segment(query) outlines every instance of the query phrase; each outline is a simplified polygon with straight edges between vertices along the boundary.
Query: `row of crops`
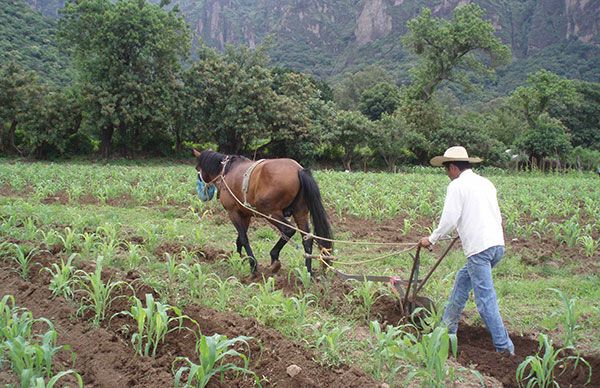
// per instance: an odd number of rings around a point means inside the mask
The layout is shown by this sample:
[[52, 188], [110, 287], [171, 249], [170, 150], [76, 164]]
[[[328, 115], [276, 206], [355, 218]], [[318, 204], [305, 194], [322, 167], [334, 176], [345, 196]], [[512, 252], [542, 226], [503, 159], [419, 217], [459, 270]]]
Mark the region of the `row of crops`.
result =
[[[244, 280], [248, 274], [248, 263], [233, 253], [235, 233], [218, 203], [199, 203], [194, 192], [194, 171], [192, 166], [99, 166], [95, 165], [4, 163], [0, 169], [0, 238], [17, 244], [8, 246], [5, 258], [20, 269], [22, 263], [33, 263], [44, 249], [56, 253], [56, 262], [49, 268], [55, 281], [69, 286], [58, 294], [76, 304], [81, 314], [95, 321], [94, 290], [110, 290], [109, 297], [131, 287], [121, 282], [111, 289], [111, 282], [93, 281], [95, 272], [74, 269], [82, 263], [139, 271], [143, 282], [152, 286], [162, 297], [148, 302], [144, 294], [121, 316], [137, 316], [146, 309], [165, 310], [173, 321], [165, 328], [178, 335], [186, 305], [199, 304], [248, 316], [315, 350], [319, 364], [334, 367], [344, 363], [359, 365], [378, 380], [398, 385], [412, 377], [431, 383], [472, 376], [448, 360], [453, 350], [451, 339], [438, 325], [439, 316], [430, 317], [423, 336], [416, 335], [412, 326], [383, 326], [376, 322], [380, 302], [396, 297], [386, 285], [368, 282], [354, 283], [341, 294], [336, 283], [309, 281], [297, 239], [282, 251], [283, 272], [280, 276], [252, 284]], [[503, 262], [496, 270], [496, 286], [503, 314], [511, 331], [543, 332], [549, 334], [541, 344], [559, 362], [565, 352], [557, 352], [563, 345], [597, 353], [600, 318], [598, 272], [581, 267], [597, 258], [600, 225], [599, 198], [595, 177], [582, 175], [516, 176], [497, 174], [490, 177], [498, 188], [508, 238], [549, 243], [555, 248], [548, 262], [533, 266], [526, 263], [525, 252], [509, 249]], [[409, 238], [428, 232], [440, 211], [447, 179], [440, 173], [427, 169], [409, 174], [347, 173], [320, 171], [315, 173], [327, 206], [336, 218], [351, 217], [396, 226], [400, 237]], [[442, 307], [456, 271], [465, 262], [460, 251], [450, 253], [429, 283], [425, 292]], [[352, 266], [348, 271], [359, 273], [395, 274], [409, 268], [410, 256], [398, 253], [375, 263]], [[278, 238], [276, 231], [260, 222], [251, 232], [250, 239], [260, 264], [267, 264], [270, 249]], [[378, 248], [337, 245], [335, 254], [346, 259], [387, 254]], [[140, 354], [160, 352], [160, 341], [149, 342], [141, 333], [131, 345]], [[480, 324], [473, 303], [467, 306], [467, 323]], [[564, 252], [575, 253], [585, 260], [578, 262], [561, 260]], [[234, 364], [242, 367], [257, 354], [249, 354], [247, 359], [241, 357]], [[349, 231], [337, 230], [337, 237], [351, 239]], [[432, 263], [436, 254], [424, 255], [424, 266]], [[180, 359], [174, 374], [181, 367], [196, 368]], [[524, 378], [534, 369], [525, 365], [520, 376]], [[132, 334], [137, 326], [138, 318], [130, 317]], [[188, 375], [186, 370], [179, 375], [181, 384]], [[544, 372], [561, 367], [557, 362]], [[190, 360], [197, 366], [200, 358]]]
[[[115, 202], [129, 206], [149, 206], [154, 205], [198, 208], [197, 200], [193, 195], [196, 176], [192, 166], [151, 166], [142, 168], [133, 166], [113, 166], [104, 169], [96, 165], [59, 164], [51, 165], [15, 163], [4, 164], [0, 172], [0, 181], [14, 193], [27, 195], [33, 202], [57, 198], [72, 204], [94, 200], [99, 204]], [[507, 235], [512, 238], [551, 240], [582, 250], [589, 258], [600, 249], [600, 190], [596, 190], [599, 182], [592, 174], [518, 175], [496, 174], [489, 177], [497, 186]], [[327, 206], [339, 216], [348, 215], [366, 219], [380, 220], [402, 217], [401, 232], [406, 235], [415, 230], [423, 233], [430, 229], [440, 212], [447, 179], [433, 169], [422, 169], [424, 173], [398, 174], [372, 173], [343, 173], [320, 171], [316, 173]]]

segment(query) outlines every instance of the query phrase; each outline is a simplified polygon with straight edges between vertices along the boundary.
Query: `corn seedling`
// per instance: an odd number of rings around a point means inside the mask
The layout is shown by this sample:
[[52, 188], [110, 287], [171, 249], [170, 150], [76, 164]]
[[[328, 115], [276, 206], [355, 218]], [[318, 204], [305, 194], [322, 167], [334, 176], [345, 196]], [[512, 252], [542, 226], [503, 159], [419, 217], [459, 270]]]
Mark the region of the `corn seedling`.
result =
[[341, 353], [341, 339], [344, 333], [351, 329], [348, 327], [340, 327], [334, 326], [331, 322], [327, 322], [320, 328], [320, 335], [316, 341], [315, 346], [323, 351], [323, 357], [322, 364], [330, 366], [339, 366], [343, 361]]
[[569, 298], [560, 290], [552, 288], [547, 289], [554, 292], [559, 296], [563, 304], [564, 310], [562, 314], [556, 313], [552, 315], [558, 316], [562, 324], [564, 333], [563, 334], [563, 342], [565, 347], [573, 347], [577, 339], [576, 330], [580, 328], [577, 322], [579, 314], [576, 310], [576, 298]]
[[600, 250], [600, 240], [594, 240], [594, 238], [588, 235], [578, 237], [578, 241], [582, 247], [585, 255], [588, 257], [592, 257], [593, 255], [598, 253]]
[[[304, 290], [306, 290], [310, 289], [313, 283], [311, 279], [311, 275], [308, 271], [306, 267], [307, 266], [299, 266], [301, 267], [297, 267], [293, 268], [293, 271], [297, 279], [300, 279], [302, 285]], [[291, 270], [288, 274], [288, 282], [290, 282], [292, 273]]]
[[447, 365], [447, 361], [451, 351], [456, 358], [457, 346], [456, 336], [448, 333], [447, 328], [439, 326], [430, 333], [423, 336], [415, 345], [419, 360], [422, 365], [422, 368], [416, 368], [407, 375], [407, 381], [411, 381], [415, 376], [421, 379], [423, 386], [432, 387], [445, 387], [447, 381], [454, 382], [455, 370]]
[[112, 282], [109, 278], [105, 284], [101, 278], [102, 266], [102, 259], [101, 256], [98, 260], [96, 268], [93, 273], [88, 273], [80, 270], [75, 272], [79, 279], [77, 281], [83, 294], [80, 307], [77, 312], [80, 316], [89, 311], [93, 312], [92, 322], [93, 326], [98, 327], [105, 318], [106, 311], [117, 297], [111, 297], [112, 293], [117, 289], [121, 288], [128, 283], [121, 281]]
[[[137, 297], [133, 296], [133, 304], [129, 311], [123, 311], [117, 314], [129, 316], [135, 320], [137, 330], [132, 336], [131, 341], [137, 353], [141, 356], [150, 356], [155, 357], [158, 345], [163, 342], [166, 335], [173, 331], [182, 329], [183, 319], [188, 317], [183, 315], [179, 308], [155, 301], [152, 294], [146, 294], [146, 308]], [[171, 323], [177, 323], [177, 326], [168, 329]], [[170, 312], [174, 313], [174, 317], [169, 316]]]
[[[517, 368], [516, 376], [519, 386], [548, 388], [546, 387], [559, 387], [559, 384], [555, 380], [557, 369], [562, 369], [561, 375], [567, 370], [567, 363], [573, 363], [573, 368], [576, 369], [580, 363], [584, 364], [588, 369], [588, 378], [586, 384], [591, 380], [591, 376], [592, 370], [590, 364], [584, 359], [577, 355], [561, 357], [561, 355], [567, 348], [554, 349], [553, 345], [545, 334], [539, 334], [538, 340], [539, 342], [539, 350], [537, 354], [528, 356]], [[527, 385], [522, 385], [525, 380]], [[529, 371], [527, 375], [524, 374]]]
[[17, 271], [23, 280], [28, 280], [32, 262], [34, 256], [37, 251], [36, 249], [32, 249], [32, 250], [26, 253], [24, 249], [18, 244], [13, 244], [14, 251], [14, 255], [12, 257], [13, 261], [18, 265]]
[[389, 324], [383, 332], [378, 321], [371, 321], [369, 327], [372, 336], [369, 341], [371, 346], [375, 368], [373, 372], [376, 379], [380, 380], [384, 378], [384, 374], [387, 376], [386, 381], [390, 384], [394, 381], [395, 377], [402, 367], [400, 360], [402, 343], [401, 338], [405, 333], [403, 327], [397, 327]]
[[75, 268], [72, 263], [77, 254], [71, 254], [66, 262], [62, 259], [61, 260], [60, 265], [54, 262], [50, 268], [43, 268], [51, 274], [52, 278], [50, 282], [49, 289], [52, 291], [53, 297], [61, 296], [68, 300], [72, 300], [74, 295], [73, 292], [73, 287], [75, 283], [74, 272], [75, 272]]
[[224, 311], [227, 309], [231, 302], [231, 298], [234, 292], [240, 285], [239, 281], [234, 277], [230, 277], [224, 280], [217, 277], [212, 277], [211, 281], [216, 286], [212, 290], [214, 294], [214, 306], [217, 310]]
[[374, 282], [366, 280], [362, 282], [359, 282], [354, 288], [349, 295], [349, 298], [354, 299], [358, 299], [363, 309], [363, 313], [366, 320], [368, 321], [370, 317], [371, 313], [372, 307], [378, 298], [377, 294], [379, 293], [380, 289], [379, 285]]
[[[199, 364], [196, 364], [187, 358], [180, 357], [175, 360], [174, 365], [182, 361], [187, 365], [181, 366], [175, 374], [175, 388], [184, 387], [194, 387], [201, 388], [206, 387], [213, 377], [220, 375], [220, 381], [223, 382], [225, 373], [230, 371], [249, 375], [253, 377], [257, 385], [261, 386], [258, 378], [256, 374], [248, 369], [249, 361], [248, 357], [232, 348], [238, 343], [246, 344], [253, 337], [239, 336], [233, 339], [229, 339], [225, 336], [219, 334], [215, 334], [209, 337], [202, 335], [198, 340], [196, 346], [196, 352], [199, 357]], [[225, 362], [225, 357], [238, 357], [242, 362], [242, 367], [230, 362]], [[186, 383], [182, 385], [183, 373], [187, 373], [187, 379]]]
[[63, 246], [66, 253], [68, 254], [72, 253], [73, 249], [77, 245], [78, 241], [78, 237], [79, 235], [73, 230], [69, 227], [65, 227], [67, 228], [64, 228], [64, 237], [63, 235], [59, 235], [57, 236], [60, 240]]
[[28, 387], [31, 388], [53, 388], [58, 385], [59, 380], [66, 376], [72, 375], [76, 380], [78, 387], [83, 388], [83, 380], [80, 375], [76, 372], [72, 370], [68, 370], [66, 371], [62, 371], [53, 376], [49, 379], [46, 384], [45, 380], [41, 377], [36, 378], [35, 381], [30, 381]]
[[202, 301], [206, 296], [208, 286], [210, 282], [216, 282], [216, 275], [209, 273], [208, 274], [198, 262], [193, 265], [189, 266], [185, 264], [180, 265], [178, 269], [180, 278], [183, 279], [192, 298]]

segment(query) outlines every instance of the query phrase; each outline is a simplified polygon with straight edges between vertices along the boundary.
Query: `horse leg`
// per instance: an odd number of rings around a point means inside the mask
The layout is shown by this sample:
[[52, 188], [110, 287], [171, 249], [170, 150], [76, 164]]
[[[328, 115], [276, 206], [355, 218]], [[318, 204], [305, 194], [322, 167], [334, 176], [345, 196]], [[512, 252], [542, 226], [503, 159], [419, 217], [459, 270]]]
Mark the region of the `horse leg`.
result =
[[[303, 246], [305, 253], [305, 265], [308, 272], [312, 274], [312, 259], [308, 256], [312, 255], [313, 243], [313, 238], [306, 239], [303, 233], [302, 240]], [[310, 228], [308, 218], [308, 212], [301, 213], [294, 213], [293, 217], [299, 229], [306, 233], [306, 234], [310, 233]]]
[[241, 257], [241, 249], [243, 246], [249, 259], [249, 262], [251, 273], [255, 274], [257, 270], [257, 262], [251, 249], [248, 238], [247, 233], [250, 223], [251, 217], [249, 216], [241, 215], [237, 213], [230, 213], [230, 217], [238, 233], [236, 244], [238, 252]]
[[285, 245], [292, 237], [295, 233], [295, 229], [291, 228], [288, 220], [281, 214], [271, 214], [272, 218], [280, 222], [270, 221], [280, 232], [281, 236], [270, 252], [271, 260], [271, 272], [274, 273], [278, 272], [281, 267], [281, 264], [279, 258], [280, 252]]

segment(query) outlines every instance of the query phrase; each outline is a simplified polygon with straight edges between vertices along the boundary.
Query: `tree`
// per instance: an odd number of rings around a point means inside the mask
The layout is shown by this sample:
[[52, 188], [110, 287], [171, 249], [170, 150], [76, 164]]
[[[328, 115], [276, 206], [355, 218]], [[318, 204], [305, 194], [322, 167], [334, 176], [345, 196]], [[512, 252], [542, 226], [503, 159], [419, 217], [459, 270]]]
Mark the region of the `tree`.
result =
[[392, 78], [386, 70], [377, 66], [369, 66], [364, 69], [351, 74], [344, 75], [340, 82], [333, 87], [334, 100], [339, 108], [345, 110], [358, 110], [361, 96], [366, 90], [371, 88], [380, 83], [394, 83]]
[[200, 129], [219, 145], [219, 151], [226, 153], [241, 154], [254, 139], [267, 138], [270, 134], [269, 128], [275, 123], [277, 100], [277, 96], [272, 87], [273, 77], [266, 65], [268, 58], [262, 49], [254, 50], [242, 46], [238, 47], [228, 46], [222, 56], [208, 47], [203, 50], [201, 60], [192, 67], [197, 81], [194, 92], [198, 102], [197, 121]]
[[581, 81], [572, 81], [578, 94], [582, 97], [573, 99], [563, 104], [554, 104], [548, 110], [552, 117], [560, 119], [570, 131], [572, 144], [575, 147], [582, 147], [600, 151], [600, 83], [596, 83]]
[[345, 169], [350, 170], [353, 161], [357, 155], [357, 148], [361, 145], [368, 144], [368, 140], [371, 135], [373, 126], [372, 122], [366, 117], [359, 112], [351, 111], [344, 111], [342, 110], [337, 112], [337, 116], [335, 122], [335, 126], [332, 133], [328, 134], [332, 144], [340, 146], [343, 150], [342, 161]]
[[[21, 152], [17, 147], [15, 140], [15, 135], [18, 126], [26, 117], [30, 109], [34, 106], [37, 99], [41, 92], [41, 85], [38, 80], [35, 72], [24, 70], [21, 66], [14, 62], [9, 62], [8, 64], [0, 65], [0, 152], [5, 153], [14, 153]], [[5, 124], [9, 125], [5, 134]]]
[[[510, 49], [495, 36], [492, 23], [482, 19], [483, 11], [480, 7], [474, 4], [456, 7], [451, 20], [433, 18], [431, 10], [426, 8], [422, 11], [421, 15], [409, 21], [408, 26], [409, 31], [404, 40], [405, 45], [413, 52], [419, 56], [419, 64], [413, 68], [413, 75], [414, 81], [409, 90], [410, 97], [426, 101], [430, 99], [439, 84], [443, 81], [457, 82], [467, 89], [472, 86], [468, 78], [468, 71], [475, 71], [482, 74], [491, 75], [496, 67], [508, 63], [510, 59]], [[483, 54], [489, 57], [489, 62], [484, 61]]]
[[401, 94], [400, 90], [396, 85], [389, 83], [380, 83], [363, 92], [360, 98], [358, 107], [362, 113], [373, 121], [379, 120], [382, 114], [386, 113], [389, 114], [393, 113], [401, 103]]
[[534, 127], [540, 115], [548, 112], [550, 108], [556, 109], [570, 104], [574, 104], [578, 102], [579, 98], [573, 81], [566, 79], [546, 70], [540, 70], [528, 76], [527, 86], [518, 87], [511, 95], [511, 99], [530, 127]]
[[397, 112], [394, 114], [383, 113], [379, 121], [375, 122], [372, 136], [370, 139], [371, 148], [380, 155], [386, 165], [391, 171], [395, 171], [399, 163], [414, 163], [420, 161], [418, 156], [428, 152], [428, 141], [422, 133], [417, 132], [411, 124], [409, 124], [403, 116]]
[[137, 144], [150, 130], [161, 130], [170, 117], [170, 103], [175, 85], [176, 73], [189, 48], [188, 30], [182, 17], [178, 15], [176, 7], [167, 12], [158, 5], [147, 3], [143, 0], [119, 0], [115, 2], [108, 0], [70, 0], [65, 6], [62, 17], [59, 22], [59, 32], [63, 43], [71, 49], [86, 102], [87, 116], [95, 120], [101, 132], [102, 152], [104, 156], [110, 155], [113, 133], [117, 131], [124, 156], [128, 153], [131, 145]]
[[551, 117], [546, 112], [535, 119], [533, 126], [520, 137], [517, 142], [520, 148], [527, 152], [530, 156], [532, 164], [537, 161], [538, 167], [542, 166], [544, 158], [551, 157], [559, 158], [564, 156], [572, 149], [570, 139], [565, 127], [559, 120]]

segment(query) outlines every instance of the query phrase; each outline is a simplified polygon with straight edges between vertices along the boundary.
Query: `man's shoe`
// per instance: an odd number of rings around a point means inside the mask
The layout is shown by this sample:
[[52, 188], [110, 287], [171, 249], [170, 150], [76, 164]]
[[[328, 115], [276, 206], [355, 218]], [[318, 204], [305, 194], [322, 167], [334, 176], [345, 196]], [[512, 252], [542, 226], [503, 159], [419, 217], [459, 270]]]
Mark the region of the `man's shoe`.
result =
[[515, 356], [515, 353], [510, 351], [511, 350], [506, 349], [499, 352], [502, 356], [510, 358]]

